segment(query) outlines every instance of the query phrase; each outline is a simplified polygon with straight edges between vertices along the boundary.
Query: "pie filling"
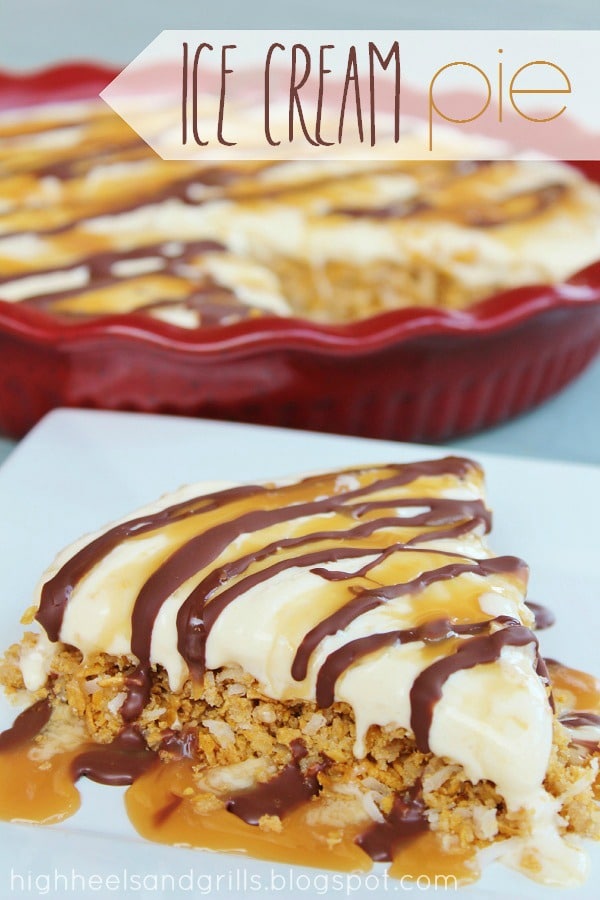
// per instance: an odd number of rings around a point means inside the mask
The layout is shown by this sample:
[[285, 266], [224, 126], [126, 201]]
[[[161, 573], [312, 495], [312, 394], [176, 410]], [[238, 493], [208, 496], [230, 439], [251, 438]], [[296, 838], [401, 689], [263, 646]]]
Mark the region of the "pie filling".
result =
[[26, 118], [10, 113], [0, 115], [0, 298], [38, 308], [72, 324], [89, 317], [136, 312], [185, 328], [211, 327], [267, 315], [301, 316], [320, 323], [344, 323], [406, 306], [460, 309], [499, 292], [522, 285], [558, 283], [600, 258], [600, 189], [569, 166], [553, 162], [483, 160], [479, 162], [379, 160], [368, 162], [299, 161], [206, 163], [165, 162], [99, 101], [36, 108]]

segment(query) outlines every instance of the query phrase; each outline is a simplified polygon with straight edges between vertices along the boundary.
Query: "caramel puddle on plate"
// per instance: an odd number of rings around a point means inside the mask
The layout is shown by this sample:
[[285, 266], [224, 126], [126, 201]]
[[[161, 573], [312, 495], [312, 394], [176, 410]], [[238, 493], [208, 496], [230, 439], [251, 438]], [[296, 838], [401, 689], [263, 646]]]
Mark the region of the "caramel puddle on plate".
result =
[[80, 750], [59, 753], [46, 760], [32, 759], [27, 753], [37, 746], [33, 744], [28, 747], [20, 747], [0, 753], [0, 781], [2, 788], [0, 795], [0, 819], [19, 822], [42, 824], [50, 824], [60, 822], [74, 814], [80, 807], [80, 794], [74, 784], [70, 771], [71, 763]]
[[572, 711], [586, 711], [596, 713], [600, 712], [600, 680], [594, 676], [582, 671], [568, 667], [553, 660], [547, 660], [550, 680], [554, 691], [568, 692], [569, 706]]
[[427, 878], [430, 884], [445, 886], [451, 889], [457, 886], [476, 882], [480, 876], [474, 853], [468, 850], [449, 853], [442, 849], [437, 835], [430, 830], [403, 845], [396, 854], [388, 872], [391, 878], [417, 881], [420, 876]]
[[185, 759], [156, 766], [140, 777], [126, 792], [125, 801], [128, 815], [137, 831], [146, 838], [162, 843], [190, 846], [203, 849], [237, 852], [256, 858], [280, 863], [297, 864], [344, 871], [369, 871], [373, 861], [352, 841], [361, 831], [360, 827], [347, 828], [343, 831], [331, 827], [308, 825], [306, 819], [308, 810], [314, 808], [314, 803], [306, 804], [285, 817], [281, 832], [268, 832], [251, 825], [224, 809], [203, 812], [195, 811], [191, 792], [197, 795], [190, 761]]
[[[154, 764], [130, 786], [125, 795], [126, 810], [135, 829], [144, 838], [160, 843], [236, 853], [277, 863], [301, 865], [344, 872], [368, 872], [372, 867], [372, 859], [353, 842], [366, 825], [341, 828], [307, 823], [307, 815], [320, 802], [316, 800], [299, 808], [285, 818], [281, 832], [267, 832], [250, 825], [226, 810], [203, 812], [196, 810], [190, 792], [196, 794], [190, 760]], [[4, 787], [0, 798], [0, 818], [9, 821], [42, 824], [62, 822], [80, 808], [80, 794], [73, 782], [73, 763], [85, 747], [59, 753], [47, 760], [32, 759], [28, 754], [37, 746], [33, 743], [0, 753], [0, 779]], [[451, 886], [475, 881], [479, 875], [469, 862], [471, 855], [443, 853], [434, 833], [428, 832], [403, 844], [389, 870], [390, 877], [446, 876]]]
[[[168, 844], [187, 845], [203, 849], [234, 852], [277, 863], [294, 864], [347, 872], [369, 872], [373, 864], [371, 858], [354, 843], [356, 837], [368, 827], [367, 823], [342, 829], [324, 825], [309, 824], [309, 815], [321, 802], [316, 798], [284, 818], [281, 832], [266, 832], [248, 824], [224, 809], [202, 813], [194, 809], [191, 792], [197, 793], [189, 760], [181, 760], [154, 767], [138, 779], [126, 792], [125, 801], [128, 815], [138, 833], [151, 840]], [[444, 853], [434, 833], [428, 832], [403, 844], [389, 870], [390, 877], [408, 876], [416, 880], [419, 875], [447, 877], [449, 886], [477, 881], [479, 874], [472, 862], [473, 853]]]

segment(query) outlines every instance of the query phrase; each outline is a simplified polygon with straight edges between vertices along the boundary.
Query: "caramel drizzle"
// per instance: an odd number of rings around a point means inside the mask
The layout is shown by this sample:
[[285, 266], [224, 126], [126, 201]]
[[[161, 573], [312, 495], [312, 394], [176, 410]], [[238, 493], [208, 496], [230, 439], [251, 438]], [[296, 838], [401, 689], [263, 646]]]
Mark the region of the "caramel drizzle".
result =
[[[520, 624], [517, 620], [504, 616], [463, 625], [454, 623], [448, 618], [432, 620], [413, 628], [377, 633], [351, 641], [329, 655], [319, 671], [316, 684], [316, 702], [319, 707], [327, 708], [334, 702], [336, 682], [343, 673], [358, 660], [385, 648], [407, 643], [422, 642], [426, 644], [437, 643], [464, 635], [476, 635], [489, 630], [491, 623], [506, 626]], [[450, 671], [443, 680], [449, 677]], [[432, 700], [428, 696], [428, 704]]]
[[[147, 144], [102, 104], [92, 105], [89, 101], [81, 112], [74, 116], [58, 114], [37, 120], [30, 117], [11, 123], [4, 116], [0, 126], [0, 158], [3, 167], [10, 166], [10, 173], [47, 172], [46, 161], [49, 155], [56, 161], [76, 161], [93, 153], [104, 153], [113, 150], [120, 151], [123, 147], [144, 148], [151, 153]], [[63, 132], [70, 131], [82, 132], [77, 141], [55, 146], [35, 146], [36, 135], [47, 135], [53, 131]], [[22, 138], [30, 139], [27, 144]]]
[[396, 220], [442, 213], [448, 219], [467, 226], [481, 228], [491, 228], [524, 221], [539, 215], [560, 201], [567, 193], [567, 186], [563, 184], [551, 184], [545, 186], [513, 194], [484, 206], [438, 206], [434, 203], [418, 198], [396, 202], [377, 207], [342, 207], [332, 210], [333, 213], [351, 218], [378, 220]]
[[[162, 264], [160, 269], [151, 274], [178, 274], [178, 267], [187, 264], [196, 257], [208, 253], [221, 252], [225, 250], [224, 244], [211, 240], [193, 240], [184, 241], [177, 240], [172, 242], [165, 240], [126, 251], [102, 251], [85, 256], [64, 267], [50, 268], [0, 277], [0, 295], [2, 285], [17, 282], [32, 275], [39, 276], [66, 274], [77, 268], [84, 267], [88, 270], [89, 280], [87, 284], [74, 289], [60, 290], [46, 294], [33, 294], [20, 302], [42, 304], [58, 298], [62, 299], [70, 295], [78, 295], [95, 288], [108, 286], [126, 280], [132, 276], [119, 276], [114, 274], [113, 266], [122, 262], [159, 258]], [[181, 246], [181, 251], [174, 256], [166, 254], [170, 242]]]
[[59, 570], [42, 588], [39, 608], [36, 614], [36, 619], [45, 629], [51, 641], [58, 641], [66, 606], [74, 588], [85, 575], [104, 557], [122, 541], [130, 537], [149, 532], [197, 514], [213, 510], [231, 500], [255, 495], [265, 490], [263, 486], [247, 486], [227, 490], [182, 502], [147, 516], [138, 517], [115, 526], [86, 545], [65, 563]]
[[[88, 317], [94, 313], [74, 308], [62, 308], [63, 301], [73, 298], [84, 299], [89, 293], [123, 284], [139, 278], [171, 276], [187, 287], [189, 293], [182, 297], [160, 299], [134, 306], [131, 311], [149, 313], [176, 305], [199, 313], [201, 324], [207, 326], [223, 324], [232, 319], [236, 321], [266, 312], [258, 307], [250, 306], [239, 298], [233, 289], [217, 282], [207, 273], [201, 271], [198, 265], [204, 255], [226, 251], [225, 245], [213, 240], [177, 240], [171, 243], [167, 240], [137, 247], [128, 251], [102, 251], [73, 260], [69, 265], [56, 268], [38, 269], [0, 277], [0, 299], [2, 285], [16, 283], [31, 276], [65, 275], [80, 267], [88, 268], [88, 283], [74, 288], [57, 288], [49, 292], [33, 293], [19, 301], [25, 305], [50, 309], [58, 316], [69, 318]], [[160, 265], [148, 272], [129, 274], [116, 274], [111, 267], [125, 261], [159, 259]], [[169, 243], [180, 245], [182, 250], [173, 255], [167, 252]], [[196, 280], [192, 280], [192, 272], [196, 272]]]
[[[339, 548], [317, 551], [286, 559], [242, 579], [230, 587], [224, 589], [213, 599], [214, 592], [226, 580], [241, 573], [253, 562], [264, 559], [281, 549], [302, 546], [317, 540], [348, 539], [367, 536], [385, 527], [411, 527], [438, 524], [438, 504], [449, 510], [449, 504], [455, 503], [454, 515], [465, 516], [468, 529], [472, 529], [475, 523], [486, 517], [483, 505], [478, 501], [447, 501], [427, 498], [414, 500], [375, 501], [371, 503], [348, 507], [356, 517], [368, 511], [392, 505], [396, 508], [418, 506], [429, 506], [431, 511], [411, 517], [376, 519], [344, 532], [328, 531], [285, 540], [270, 545], [258, 554], [250, 554], [235, 563], [233, 568], [224, 567], [208, 575], [189, 595], [187, 602], [193, 610], [186, 628], [182, 617], [187, 614], [181, 611], [182, 621], [178, 632], [185, 637], [177, 647], [196, 677], [202, 673], [204, 665], [204, 650], [207, 638], [218, 617], [229, 604], [243, 593], [293, 566], [305, 568], [327, 562], [376, 555], [375, 560], [348, 578], [359, 577], [393, 553], [412, 549], [411, 539], [404, 543], [397, 542], [385, 548]], [[418, 536], [419, 543], [455, 533], [455, 527]], [[304, 674], [295, 680], [302, 680], [307, 673], [304, 668]], [[344, 617], [342, 610], [334, 615]], [[344, 627], [341, 623], [334, 631]], [[316, 569], [320, 575], [323, 570]], [[472, 513], [470, 519], [467, 510]]]
[[[252, 315], [252, 309], [245, 303], [238, 299], [231, 289], [217, 283], [209, 276], [198, 270], [197, 276], [201, 283], [192, 283], [189, 272], [185, 272], [184, 267], [193, 265], [197, 257], [226, 250], [223, 244], [209, 240], [175, 241], [183, 248], [175, 256], [167, 254], [168, 240], [123, 252], [107, 251], [89, 255], [65, 267], [0, 278], [0, 297], [2, 284], [17, 282], [33, 273], [37, 276], [69, 272], [82, 266], [88, 268], [88, 283], [78, 287], [31, 294], [20, 302], [26, 305], [42, 308], [50, 308], [70, 298], [84, 298], [90, 292], [113, 287], [140, 277], [149, 277], [169, 276], [177, 278], [188, 286], [189, 294], [180, 298], [159, 300], [133, 307], [135, 312], [147, 312], [177, 305], [200, 313], [202, 326], [221, 324], [233, 316], [236, 320]], [[127, 275], [117, 274], [112, 270], [113, 265], [124, 261], [149, 259], [158, 257], [162, 264], [151, 272]], [[54, 311], [57, 315], [69, 317], [88, 316], [93, 314], [75, 309], [62, 309], [57, 305]]]
[[501, 630], [462, 642], [454, 653], [437, 660], [421, 672], [414, 681], [410, 692], [411, 714], [411, 727], [415, 736], [418, 749], [424, 752], [430, 752], [429, 734], [435, 706], [441, 697], [444, 684], [451, 675], [460, 670], [469, 669], [479, 665], [492, 663], [499, 659], [502, 649], [506, 646], [522, 646], [533, 644], [537, 654], [538, 642], [534, 633], [515, 620], [509, 620]]
[[[358, 617], [394, 599], [414, 593], [420, 593], [432, 584], [457, 577], [469, 573], [485, 577], [496, 574], [517, 572], [526, 567], [524, 562], [514, 557], [501, 557], [496, 559], [464, 563], [451, 564], [423, 573], [411, 581], [364, 591], [358, 594], [345, 605], [323, 620], [306, 634], [296, 652], [292, 668], [292, 674], [295, 680], [302, 681], [306, 676], [311, 655], [319, 644], [327, 637], [345, 628]], [[350, 574], [317, 570], [318, 574], [328, 580], [336, 580], [354, 577]], [[363, 575], [381, 561], [381, 557], [356, 574]], [[398, 634], [413, 634], [412, 630], [408, 632], [398, 632]], [[422, 640], [416, 636], [413, 640]]]
[[89, 128], [106, 120], [112, 115], [112, 111], [100, 104], [96, 105], [93, 110], [87, 103], [88, 108], [81, 111], [80, 115], [70, 116], [56, 112], [51, 116], [37, 120], [29, 118], [23, 118], [17, 121], [7, 121], [4, 113], [0, 125], [0, 150], [3, 149], [1, 143], [13, 139], [21, 139], [25, 136], [32, 137], [38, 134], [45, 134], [52, 131], [85, 126]]
[[[365, 573], [390, 554], [482, 525], [489, 530], [490, 515], [481, 502], [422, 497], [369, 499], [373, 494], [405, 485], [422, 476], [449, 474], [464, 477], [474, 464], [456, 457], [428, 462], [347, 470], [334, 476], [375, 473], [375, 480], [343, 493], [322, 496], [329, 476], [317, 474], [292, 485], [233, 488], [189, 500], [151, 515], [115, 526], [75, 554], [44, 587], [37, 617], [53, 640], [58, 640], [66, 603], [79, 580], [121, 541], [190, 516], [199, 516], [198, 532], [175, 549], [168, 558], [151, 573], [140, 590], [133, 607], [131, 649], [138, 662], [127, 683], [128, 696], [120, 711], [125, 721], [135, 721], [148, 701], [150, 688], [150, 655], [153, 626], [164, 602], [191, 577], [209, 567], [240, 535], [255, 533], [278, 524], [333, 512], [354, 520], [385, 508], [427, 507], [413, 516], [382, 516], [341, 531], [324, 531], [280, 540], [208, 572], [182, 603], [177, 616], [178, 648], [193, 676], [203, 671], [206, 637], [223, 610], [239, 595], [288, 567], [314, 567], [318, 575], [333, 580], [357, 577], [357, 573], [324, 573], [318, 565], [345, 558], [374, 557], [361, 571]], [[404, 594], [424, 590], [429, 584], [468, 573], [486, 575], [520, 572], [525, 564], [510, 556], [491, 560], [466, 560], [423, 573], [409, 582], [363, 591], [321, 622], [303, 639], [294, 661], [293, 677], [300, 679], [315, 648], [326, 635], [335, 632], [366, 611]], [[414, 684], [413, 717], [417, 706], [426, 707], [431, 714], [445, 680], [454, 671], [497, 659], [504, 643], [535, 641], [530, 631], [501, 616], [496, 623], [507, 626], [500, 632], [469, 641], [448, 659], [439, 660], [422, 673]], [[317, 703], [323, 707], [333, 702], [335, 682], [343, 670], [359, 657], [392, 642], [413, 640], [436, 641], [489, 629], [489, 621], [459, 625], [445, 620], [426, 623], [418, 628], [373, 635], [347, 645], [328, 657], [317, 678]], [[341, 546], [293, 555], [248, 575], [247, 568], [285, 548], [296, 548], [325, 539], [348, 541], [385, 528], [432, 528], [405, 541], [378, 548]], [[246, 510], [202, 530], [202, 515], [243, 499], [253, 503], [265, 496], [268, 508]], [[286, 494], [299, 488], [315, 491], [316, 498], [285, 505]], [[421, 723], [419, 739], [423, 745], [423, 732], [429, 728]], [[227, 587], [227, 580], [239, 576], [244, 577]], [[277, 499], [282, 505], [269, 506]]]
[[[421, 181], [422, 196], [377, 207], [332, 207], [331, 214], [354, 218], [396, 220], [417, 217], [441, 216], [465, 225], [484, 228], [518, 222], [539, 214], [561, 200], [569, 188], [561, 184], [553, 184], [516, 194], [487, 205], [440, 199], [434, 192], [458, 179], [469, 179], [480, 169], [490, 165], [487, 161], [469, 163], [450, 161], [442, 163], [381, 163], [367, 170], [317, 174], [312, 178], [295, 182], [262, 182], [255, 176], [279, 164], [261, 161], [253, 166], [195, 166], [190, 170], [189, 163], [171, 166], [167, 183], [155, 183], [134, 175], [122, 192], [110, 198], [87, 196], [83, 191], [69, 207], [65, 201], [57, 210], [51, 224], [33, 229], [37, 235], [53, 236], [75, 231], [87, 219], [107, 214], [120, 215], [173, 200], [192, 206], [201, 206], [216, 199], [244, 203], [268, 201], [325, 191], [333, 184], [381, 175], [408, 172]], [[49, 176], [68, 182], [99, 164], [145, 157], [149, 153], [145, 143], [104, 116], [97, 117], [90, 111], [90, 124], [79, 145], [52, 149], [50, 163], [43, 151], [25, 147], [26, 162], [17, 169], [16, 175]], [[216, 325], [249, 316], [246, 306], [231, 300], [235, 293], [223, 288], [225, 296], [218, 299], [193, 290], [184, 298], [164, 298], [136, 308], [147, 314], [174, 303], [201, 313], [201, 325]], [[21, 301], [51, 308], [56, 300], [74, 299], [69, 308], [52, 310], [61, 318], [96, 315], [94, 311], [76, 309], [76, 297], [86, 293], [86, 288], [52, 292]], [[11, 228], [9, 217], [5, 224], [4, 237], [24, 233], [28, 228]], [[193, 189], [196, 184], [214, 190], [195, 196]], [[115, 282], [101, 279], [94, 286], [100, 289], [108, 288]], [[128, 258], [127, 254], [114, 252], [114, 261]], [[34, 270], [20, 275], [45, 274], [48, 270]], [[48, 123], [40, 122], [40, 132], [49, 130]], [[158, 277], [162, 272], [152, 272], [149, 277]], [[26, 155], [35, 157], [28, 163]], [[36, 206], [29, 210], [35, 216]]]

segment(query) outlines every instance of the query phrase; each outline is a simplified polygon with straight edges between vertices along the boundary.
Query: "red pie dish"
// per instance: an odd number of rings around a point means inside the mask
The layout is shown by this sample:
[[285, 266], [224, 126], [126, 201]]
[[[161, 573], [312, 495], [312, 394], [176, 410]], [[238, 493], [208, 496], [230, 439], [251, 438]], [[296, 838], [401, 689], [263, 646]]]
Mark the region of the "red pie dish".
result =
[[[369, 264], [345, 251], [349, 260], [340, 276], [338, 264], [323, 263], [334, 297], [336, 314], [313, 303], [316, 293], [299, 266], [271, 266], [264, 259], [252, 260], [249, 280], [260, 289], [242, 303], [226, 281], [242, 246], [253, 244], [247, 235], [241, 240], [235, 219], [236, 247], [222, 246], [222, 234], [184, 235], [187, 252], [193, 244], [194, 268], [183, 290], [181, 272], [172, 273], [171, 255], [187, 266], [189, 260], [179, 248], [183, 235], [173, 234], [174, 251], [167, 251], [164, 227], [159, 250], [152, 238], [155, 221], [144, 224], [143, 247], [162, 253], [158, 277], [134, 269], [141, 257], [114, 228], [120, 256], [105, 259], [112, 220], [89, 192], [73, 201], [86, 215], [106, 217], [105, 233], [83, 252], [60, 204], [47, 203], [41, 214], [44, 228], [27, 230], [29, 236], [50, 235], [51, 252], [43, 248], [37, 268], [15, 274], [10, 262], [0, 274], [0, 354], [0, 431], [20, 437], [50, 409], [60, 406], [137, 410], [219, 418], [406, 440], [442, 440], [497, 424], [538, 404], [576, 377], [592, 361], [600, 345], [600, 262], [594, 262], [568, 277], [534, 285], [528, 274], [510, 277], [500, 293], [468, 278], [446, 285], [444, 303], [428, 304], [422, 277], [393, 282], [405, 294], [402, 308], [389, 308], [381, 290], [365, 300], [355, 284]], [[22, 123], [30, 121], [21, 108], [94, 98], [116, 73], [93, 65], [63, 65], [36, 74], [0, 76], [0, 108], [17, 111]], [[24, 303], [13, 285], [26, 275], [55, 270], [74, 272], [82, 261], [127, 266], [136, 290], [123, 291], [104, 309], [91, 291], [80, 309], [76, 286]], [[546, 183], [490, 206], [452, 205], [453, 184], [438, 193], [449, 205], [451, 221], [480, 227], [486, 239], [495, 232], [496, 215], [511, 216], [518, 233], [533, 201], [537, 211], [550, 205], [571, 203], [562, 185]], [[392, 221], [390, 229], [420, 228], [440, 212], [420, 197], [357, 206], [336, 204], [334, 189], [327, 214], [348, 235]], [[103, 147], [102, 160], [110, 164], [123, 158], [132, 166], [151, 164], [168, 183], [174, 164], [145, 159], [152, 153], [134, 142], [124, 147]], [[242, 193], [256, 182], [255, 171], [245, 172], [246, 184], [227, 186], [221, 169], [200, 180], [203, 190], [231, 192], [250, 205], [261, 228], [267, 218], [255, 197]], [[49, 191], [63, 178], [64, 164], [52, 158], [33, 188]], [[298, 303], [280, 315], [281, 297], [272, 292], [271, 278], [277, 276], [280, 285], [298, 288]], [[163, 189], [154, 182], [153, 203], [180, 198], [179, 176]], [[118, 212], [136, 212], [126, 193], [136, 179], [129, 179], [115, 192]], [[24, 230], [16, 208], [14, 229], [5, 222], [1, 238], [21, 237]], [[590, 181], [600, 182], [600, 163], [577, 163]], [[389, 258], [380, 279], [405, 277], [395, 260]], [[490, 175], [456, 167], [457, 178], [489, 179]], [[431, 193], [431, 172], [420, 165], [421, 188]], [[573, 230], [574, 259], [587, 235]], [[379, 173], [378, 190], [390, 189], [389, 172]], [[302, 210], [323, 201], [317, 190]], [[286, 229], [274, 227], [275, 239], [284, 241]], [[70, 165], [85, 167], [85, 155]], [[556, 255], [556, 235], [547, 256]], [[167, 307], [160, 291], [171, 291]], [[11, 134], [21, 140], [18, 123]], [[569, 238], [569, 219], [561, 225]], [[182, 322], [172, 310], [183, 310]]]

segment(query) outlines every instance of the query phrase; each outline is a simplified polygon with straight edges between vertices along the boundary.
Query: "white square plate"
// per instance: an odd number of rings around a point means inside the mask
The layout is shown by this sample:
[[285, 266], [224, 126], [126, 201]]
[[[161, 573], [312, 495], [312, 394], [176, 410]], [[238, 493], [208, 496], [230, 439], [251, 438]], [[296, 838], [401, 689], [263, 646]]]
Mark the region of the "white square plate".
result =
[[[22, 634], [19, 620], [30, 599], [38, 577], [59, 549], [70, 541], [186, 482], [222, 479], [247, 481], [365, 462], [406, 461], [445, 454], [440, 448], [197, 420], [115, 413], [56, 411], [44, 419], [18, 447], [0, 469], [0, 629], [2, 649]], [[82, 781], [82, 810], [59, 826], [37, 827], [0, 823], [0, 897], [73, 896], [162, 898], [209, 895], [221, 898], [266, 894], [287, 897], [345, 896], [376, 897], [409, 889], [381, 877], [385, 867], [376, 867], [371, 876], [349, 881], [342, 875], [259, 862], [238, 856], [168, 847], [141, 840], [125, 816], [120, 790]], [[541, 635], [542, 653], [591, 672], [597, 667], [600, 582], [597, 511], [600, 507], [600, 468], [480, 454], [477, 458], [485, 466], [490, 502], [496, 513], [491, 545], [498, 554], [510, 553], [526, 558], [532, 569], [530, 598], [545, 603], [557, 613], [558, 625]], [[557, 894], [497, 865], [488, 869], [477, 884], [460, 892], [472, 898], [549, 898]], [[587, 886], [567, 892], [577, 898], [596, 898], [600, 869], [600, 846], [588, 843], [593, 869]], [[14, 710], [0, 698], [0, 730], [13, 721]]]

